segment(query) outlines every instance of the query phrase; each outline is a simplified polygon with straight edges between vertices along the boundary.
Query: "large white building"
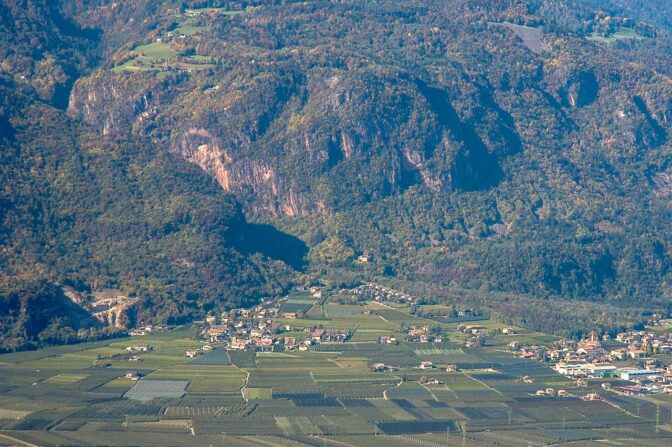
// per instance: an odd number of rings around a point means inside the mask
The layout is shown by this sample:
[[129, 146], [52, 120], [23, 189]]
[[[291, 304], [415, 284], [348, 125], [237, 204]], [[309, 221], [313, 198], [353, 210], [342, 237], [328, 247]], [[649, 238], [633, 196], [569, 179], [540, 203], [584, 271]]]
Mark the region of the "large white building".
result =
[[610, 364], [577, 363], [565, 363], [559, 362], [555, 368], [558, 373], [567, 376], [581, 376], [604, 377], [613, 377], [617, 375], [617, 366]]

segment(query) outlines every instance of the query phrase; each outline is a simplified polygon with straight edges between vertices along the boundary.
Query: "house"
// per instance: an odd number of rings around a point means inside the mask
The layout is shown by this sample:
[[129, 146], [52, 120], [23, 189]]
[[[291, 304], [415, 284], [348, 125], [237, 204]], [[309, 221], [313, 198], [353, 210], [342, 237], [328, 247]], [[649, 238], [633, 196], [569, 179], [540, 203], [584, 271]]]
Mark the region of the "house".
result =
[[516, 335], [518, 332], [512, 328], [508, 327], [503, 329], [502, 330], [502, 334], [507, 335]]
[[564, 352], [560, 350], [552, 350], [548, 352], [548, 355], [551, 360], [559, 360], [564, 357]]
[[129, 362], [140, 362], [141, 360], [139, 356], [133, 355], [134, 356], [130, 356], [128, 359]]
[[627, 386], [619, 387], [615, 388], [615, 390], [620, 393], [630, 396], [642, 396], [648, 394], [645, 389], [645, 388], [639, 385], [631, 385]]
[[518, 354], [519, 357], [526, 360], [535, 358], [535, 353], [531, 351], [524, 349], [522, 349]]
[[465, 328], [465, 333], [470, 333], [476, 335], [480, 334], [481, 333], [487, 329], [485, 326], [479, 325], [467, 325]]
[[201, 349], [204, 351], [211, 351], [213, 349], [211, 345], [205, 344], [207, 345], [203, 345]]
[[419, 328], [413, 327], [408, 331], [408, 335], [412, 337], [418, 337], [422, 335], [426, 334], [426, 330], [423, 328]]
[[130, 371], [125, 374], [125, 378], [129, 379], [133, 381], [137, 381], [142, 377], [141, 374], [138, 373], [134, 371]]
[[577, 354], [592, 358], [606, 354], [606, 350], [599, 346], [595, 346], [587, 345], [585, 346], [579, 346], [576, 351]]
[[229, 345], [229, 349], [236, 350], [245, 350], [246, 346], [247, 346], [247, 342], [245, 339], [234, 337], [231, 341]]
[[223, 325], [216, 325], [208, 328], [205, 332], [206, 338], [213, 342], [221, 340], [228, 332], [228, 327]]
[[392, 372], [397, 370], [398, 368], [384, 364], [385, 363], [377, 363], [372, 365], [372, 371], [375, 372]]
[[321, 341], [325, 333], [325, 331], [324, 329], [320, 329], [318, 328], [313, 331], [311, 335], [312, 339], [317, 342]]
[[603, 348], [596, 333], [594, 331], [590, 333], [590, 338], [587, 340], [582, 340], [578, 342], [576, 353], [585, 355], [589, 357], [593, 357], [605, 354], [606, 352]]
[[616, 341], [620, 342], [621, 343], [629, 343], [632, 341], [632, 337], [630, 333], [626, 332], [624, 332], [616, 335]]
[[485, 343], [485, 338], [486, 337], [481, 334], [477, 334], [479, 335], [471, 335], [465, 343], [465, 347], [469, 348], [473, 348], [482, 347]]
[[297, 317], [297, 313], [295, 312], [283, 312], [282, 315], [283, 318], [290, 319], [296, 319]]
[[290, 336], [288, 336], [283, 339], [285, 348], [288, 349], [294, 348], [295, 347], [297, 343], [296, 341], [296, 337]]
[[365, 264], [369, 262], [370, 261], [370, 257], [368, 253], [365, 253], [357, 257], [357, 262], [361, 264]]
[[424, 384], [433, 385], [440, 385], [444, 383], [444, 382], [436, 378], [431, 378], [424, 382]]
[[323, 340], [329, 342], [337, 342], [344, 343], [349, 338], [351, 334], [349, 330], [338, 329], [330, 329], [325, 332], [323, 336]]
[[419, 368], [422, 369], [430, 369], [434, 368], [433, 362], [429, 361], [422, 361], [420, 364]]
[[457, 365], [451, 364], [446, 366], [446, 372], [457, 372], [458, 370], [458, 369]]
[[145, 344], [135, 344], [137, 345], [133, 345], [126, 348], [126, 351], [133, 352], [149, 352], [153, 349], [151, 345]]
[[200, 351], [197, 349], [187, 349], [185, 353], [186, 357], [193, 358], [198, 356], [199, 354], [200, 356]]
[[530, 384], [531, 383], [533, 383], [533, 379], [529, 376], [526, 375], [521, 378], [522, 382]]
[[645, 369], [651, 370], [653, 369], [657, 369], [659, 366], [660, 362], [656, 359], [650, 358], [651, 359], [646, 359], [644, 362]]
[[397, 341], [396, 338], [389, 336], [381, 336], [380, 339], [380, 343], [383, 344], [396, 344]]
[[267, 350], [272, 349], [273, 345], [273, 339], [267, 337], [257, 340], [256, 343], [257, 348], [259, 348], [263, 350]]
[[609, 354], [612, 360], [624, 360], [628, 358], [628, 351], [624, 348], [619, 348], [617, 349], [611, 350]]

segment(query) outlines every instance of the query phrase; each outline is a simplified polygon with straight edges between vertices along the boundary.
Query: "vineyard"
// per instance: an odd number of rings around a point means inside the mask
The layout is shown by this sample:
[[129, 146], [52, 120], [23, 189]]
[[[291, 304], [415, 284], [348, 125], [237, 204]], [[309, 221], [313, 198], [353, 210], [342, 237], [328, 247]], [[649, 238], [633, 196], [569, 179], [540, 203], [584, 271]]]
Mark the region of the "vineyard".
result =
[[[317, 344], [304, 351], [275, 348], [270, 352], [228, 349], [222, 343], [194, 359], [185, 357], [185, 351], [202, 345], [188, 325], [169, 332], [0, 356], [0, 442], [42, 445], [139, 445], [150, 439], [156, 445], [193, 446], [226, 442], [238, 446], [466, 446], [505, 446], [584, 445], [611, 440], [627, 445], [666, 445], [672, 442], [672, 400], [662, 394], [654, 400], [621, 395], [601, 387], [602, 381], [581, 389], [546, 365], [514, 357], [506, 348], [507, 339], [500, 335], [489, 337], [483, 347], [465, 348], [461, 322], [432, 322], [435, 331], [443, 334], [444, 342], [424, 342], [405, 340], [407, 328], [427, 326], [429, 321], [410, 315], [408, 306], [387, 307], [371, 303], [339, 304], [326, 297], [319, 300], [304, 294], [281, 301], [280, 310], [309, 309], [303, 317], [288, 320], [280, 315], [274, 320], [289, 328], [285, 334], [303, 343], [315, 327], [348, 329], [354, 336], [345, 342]], [[134, 343], [152, 344], [153, 350], [139, 353], [137, 361], [131, 364], [125, 348]], [[517, 328], [521, 337], [542, 343], [549, 336]], [[537, 396], [537, 389], [564, 389], [569, 397]], [[498, 322], [480, 319], [477, 323], [488, 329], [503, 327]], [[590, 392], [600, 394], [600, 400], [586, 401], [579, 397]], [[396, 343], [381, 344], [381, 334], [395, 337]], [[421, 362], [431, 362], [431, 367], [420, 368]]]

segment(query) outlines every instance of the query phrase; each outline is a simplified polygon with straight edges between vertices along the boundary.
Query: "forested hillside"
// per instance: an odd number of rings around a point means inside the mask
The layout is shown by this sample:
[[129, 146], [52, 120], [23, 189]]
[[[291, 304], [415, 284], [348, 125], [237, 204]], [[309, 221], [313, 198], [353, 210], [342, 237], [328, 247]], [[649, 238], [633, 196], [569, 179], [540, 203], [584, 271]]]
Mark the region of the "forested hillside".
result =
[[[478, 288], [586, 299], [665, 301], [669, 271], [668, 196], [669, 133], [672, 91], [669, 75], [667, 12], [656, 18], [654, 2], [632, 2], [539, 0], [535, 1], [287, 2], [161, 4], [146, 14], [147, 35], [119, 47], [104, 66], [74, 85], [68, 113], [89, 123], [110, 137], [146, 136], [209, 172], [225, 191], [233, 192], [252, 216], [298, 234], [311, 245], [311, 261], [316, 268], [345, 268]], [[105, 15], [103, 6], [77, 16], [89, 26], [116, 28], [107, 17], [125, 16], [123, 12]], [[365, 266], [352, 262], [363, 253], [370, 255]], [[119, 9], [139, 12], [136, 1]]]
[[670, 296], [672, 159], [672, 70], [670, 6], [651, 0], [526, 0], [298, 1], [154, 0], [51, 2], [1, 2], [2, 28], [12, 38], [2, 44], [0, 72], [5, 105], [0, 116], [3, 138], [3, 268], [14, 281], [23, 274], [86, 290], [112, 286], [141, 297], [137, 315], [175, 321], [202, 314], [214, 303], [252, 302], [262, 294], [281, 290], [296, 270], [336, 279], [386, 277], [444, 287], [525, 294], [539, 298], [593, 301], [624, 307], [667, 308]]
[[[281, 258], [300, 268], [284, 254], [271, 251], [265, 245], [296, 244], [291, 238], [246, 222], [239, 205], [199, 168], [143, 139], [108, 141], [79, 122], [69, 119], [59, 107], [59, 97], [42, 96], [42, 77], [28, 68], [15, 73], [3, 72], [0, 93], [2, 100], [2, 138], [0, 142], [0, 241], [0, 349], [12, 349], [57, 342], [83, 340], [115, 333], [113, 329], [103, 327], [63, 294], [62, 287], [67, 285], [85, 295], [104, 288], [119, 288], [123, 293], [140, 299], [129, 320], [176, 322], [200, 317], [215, 306], [252, 304], [262, 296], [284, 290], [293, 270]], [[72, 66], [71, 53], [84, 57], [76, 45], [61, 47], [65, 41], [45, 42], [37, 35], [17, 30], [18, 36], [7, 60], [21, 59], [20, 51], [33, 51], [22, 39], [31, 36], [46, 47], [54, 46], [54, 66]], [[10, 23], [32, 23], [34, 13], [41, 19], [43, 10], [27, 8]], [[68, 79], [55, 80], [54, 90], [67, 87]]]

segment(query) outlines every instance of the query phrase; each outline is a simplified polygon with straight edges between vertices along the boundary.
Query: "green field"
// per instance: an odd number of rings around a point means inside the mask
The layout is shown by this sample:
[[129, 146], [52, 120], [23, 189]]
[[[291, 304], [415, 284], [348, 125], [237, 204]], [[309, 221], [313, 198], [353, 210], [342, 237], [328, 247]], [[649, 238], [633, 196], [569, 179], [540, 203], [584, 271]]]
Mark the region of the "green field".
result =
[[129, 72], [133, 73], [144, 72], [154, 72], [164, 76], [169, 70], [198, 71], [214, 67], [215, 59], [209, 55], [188, 53], [181, 55], [174, 49], [181, 47], [184, 42], [191, 42], [200, 35], [208, 33], [211, 29], [215, 20], [219, 16], [237, 16], [245, 11], [233, 10], [227, 10], [223, 8], [200, 8], [196, 9], [186, 9], [184, 13], [169, 16], [176, 23], [171, 30], [164, 33], [153, 42], [137, 46], [127, 51], [119, 63], [111, 69], [114, 73]]
[[643, 39], [643, 37], [637, 33], [634, 29], [628, 28], [618, 28], [615, 32], [605, 37], [595, 33], [591, 34], [586, 38], [589, 40], [605, 43], [611, 43], [615, 42], [619, 40], [636, 39]]
[[[644, 400], [603, 391], [596, 380], [589, 388], [575, 389], [574, 382], [554, 373], [548, 366], [515, 358], [504, 349], [511, 339], [551, 343], [555, 338], [517, 328], [518, 334], [510, 337], [494, 331], [483, 348], [463, 348], [465, 336], [456, 326], [409, 315], [407, 306], [347, 305], [295, 295], [289, 304], [317, 303], [326, 310], [322, 318], [276, 319], [293, 327], [287, 334], [304, 340], [313, 326], [353, 330], [355, 336], [346, 343], [321, 344], [308, 351], [229, 351], [226, 364], [197, 362], [184, 356], [185, 350], [203, 345], [189, 326], [145, 336], [0, 356], [0, 445], [145, 445], [150, 438], [155, 445], [192, 445], [291, 446], [372, 446], [441, 445], [462, 446], [590, 445], [595, 440], [633, 439], [636, 445], [666, 445], [672, 441], [672, 432], [662, 422], [656, 429], [656, 422], [672, 419], [672, 398], [662, 395]], [[437, 327], [450, 342], [424, 343], [406, 341], [402, 329], [416, 325]], [[604, 401], [589, 402], [576, 398], [534, 397], [537, 388], [560, 388], [577, 395], [596, 392], [604, 396]], [[154, 350], [139, 354], [140, 362], [128, 363], [126, 347], [137, 342], [151, 344]], [[383, 346], [377, 342], [381, 335], [394, 336], [400, 343]], [[372, 372], [376, 362], [396, 367], [394, 371]], [[489, 331], [505, 326], [496, 321], [478, 321]], [[145, 377], [138, 382], [125, 378], [127, 371], [136, 371]], [[420, 361], [432, 361], [437, 368], [419, 369]], [[534, 377], [534, 384], [523, 383], [519, 377], [528, 374]], [[459, 364], [459, 372], [445, 372], [448, 364]], [[152, 51], [160, 55], [161, 47], [154, 46]], [[374, 311], [370, 316], [362, 312], [368, 308]]]

